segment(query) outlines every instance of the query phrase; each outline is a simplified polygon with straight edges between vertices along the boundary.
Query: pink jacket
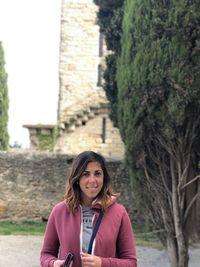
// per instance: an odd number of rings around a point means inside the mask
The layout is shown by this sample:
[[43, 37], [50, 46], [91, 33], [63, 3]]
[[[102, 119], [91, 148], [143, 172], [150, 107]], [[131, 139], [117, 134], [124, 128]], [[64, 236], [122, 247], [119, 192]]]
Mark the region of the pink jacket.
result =
[[[121, 204], [114, 202], [105, 213], [102, 220], [94, 242], [94, 254], [102, 258], [102, 267], [137, 267], [136, 251], [136, 247], [133, 235], [132, 228], [129, 217], [125, 209]], [[82, 225], [81, 212], [81, 207], [77, 208], [74, 213], [70, 212], [65, 203], [60, 201], [53, 209], [49, 217], [40, 258], [42, 267], [52, 267], [54, 262], [57, 258], [61, 259], [65, 259], [68, 252], [75, 254], [72, 267], [81, 267], [81, 260], [80, 256], [81, 248]], [[98, 211], [99, 205], [97, 204], [93, 207], [95, 214], [94, 225], [99, 214]]]

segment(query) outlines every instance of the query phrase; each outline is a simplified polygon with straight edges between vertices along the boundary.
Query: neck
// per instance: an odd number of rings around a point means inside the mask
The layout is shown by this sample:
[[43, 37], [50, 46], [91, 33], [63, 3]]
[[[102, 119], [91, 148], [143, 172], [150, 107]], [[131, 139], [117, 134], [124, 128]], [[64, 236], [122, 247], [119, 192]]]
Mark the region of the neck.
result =
[[94, 201], [82, 201], [82, 205], [87, 207], [91, 207], [92, 206], [92, 202]]

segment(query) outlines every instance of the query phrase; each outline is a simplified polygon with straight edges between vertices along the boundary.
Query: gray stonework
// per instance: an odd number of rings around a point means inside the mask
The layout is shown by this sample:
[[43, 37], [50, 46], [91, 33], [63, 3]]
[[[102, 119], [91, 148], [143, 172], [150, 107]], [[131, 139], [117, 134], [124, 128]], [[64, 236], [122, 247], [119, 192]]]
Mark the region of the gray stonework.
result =
[[[83, 150], [90, 149], [108, 156], [123, 159], [124, 155], [124, 145], [121, 139], [118, 128], [114, 127], [108, 116], [109, 112], [109, 103], [102, 87], [102, 79], [100, 79], [101, 73], [99, 73], [100, 66], [104, 65], [104, 54], [109, 52], [105, 48], [105, 44], [102, 40], [102, 35], [100, 34], [99, 27], [96, 22], [96, 16], [98, 8], [92, 0], [62, 0], [60, 40], [59, 75], [60, 86], [59, 91], [57, 115], [57, 124], [56, 126], [58, 135], [53, 145], [53, 151], [57, 153], [62, 153], [73, 154]], [[40, 140], [43, 139], [42, 132], [47, 137], [52, 134], [53, 126], [39, 125], [23, 125], [29, 129], [31, 149], [39, 150], [43, 145]]]
[[[95, 151], [111, 157], [123, 158], [124, 154], [124, 144], [122, 143], [118, 129], [114, 127], [108, 116], [109, 111], [108, 104], [105, 93], [98, 83], [98, 68], [102, 61], [104, 50], [103, 43], [99, 41], [101, 37], [99, 27], [96, 22], [96, 14], [98, 9], [93, 0], [88, 0], [80, 1], [77, 0], [73, 1], [62, 1], [61, 29], [60, 62], [59, 77], [60, 75], [60, 89], [58, 111], [58, 118], [59, 136], [55, 146], [56, 151], [71, 153], [73, 154], [85, 149], [91, 149]], [[105, 135], [104, 142], [102, 137], [103, 133], [103, 120], [106, 121], [105, 130]]]
[[59, 72], [60, 80], [59, 112], [58, 110], [59, 121], [63, 121], [65, 114], [65, 109], [72, 106], [84, 98], [97, 90], [98, 72], [98, 65], [100, 61], [99, 50], [99, 40], [100, 36], [99, 31], [99, 27], [96, 23], [96, 17], [97, 7], [92, 0], [88, 0], [80, 1], [76, 0], [72, 1], [63, 1], [62, 2], [61, 27], [60, 58]]
[[[72, 161], [74, 157], [64, 154], [42, 153], [24, 153], [4, 152], [0, 152], [0, 220], [6, 220], [19, 221], [28, 220], [41, 221], [42, 219], [47, 217], [54, 204], [62, 200], [65, 189], [65, 183], [70, 170]], [[127, 209], [132, 219], [133, 217], [134, 210], [133, 195], [130, 185], [130, 181], [126, 171], [123, 166], [123, 162], [110, 159], [107, 159], [109, 172], [113, 178], [113, 186], [117, 192], [121, 193], [119, 200]]]
[[[76, 154], [80, 151], [87, 150], [92, 150], [98, 153], [100, 153], [106, 156], [112, 157], [118, 159], [123, 159], [124, 153], [124, 145], [120, 139], [119, 134], [119, 130], [115, 127], [113, 127], [113, 124], [109, 117], [106, 109], [98, 109], [98, 113], [88, 119], [89, 114], [85, 116], [85, 121], [79, 126], [76, 125], [76, 121], [74, 121], [74, 124], [69, 124], [68, 130], [63, 130], [62, 134], [58, 138], [54, 149], [58, 152], [72, 154]], [[103, 121], [105, 124], [105, 131], [103, 134]]]

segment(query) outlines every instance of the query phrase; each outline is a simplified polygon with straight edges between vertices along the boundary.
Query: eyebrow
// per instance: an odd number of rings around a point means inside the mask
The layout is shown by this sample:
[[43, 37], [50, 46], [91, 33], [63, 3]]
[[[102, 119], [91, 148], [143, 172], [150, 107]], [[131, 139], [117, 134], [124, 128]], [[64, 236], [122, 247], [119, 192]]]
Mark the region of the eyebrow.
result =
[[[97, 169], [99, 170], [95, 170], [96, 173], [98, 171], [102, 172], [104, 170], [100, 169]], [[86, 170], [82, 173], [87, 172], [91, 172], [88, 170]]]

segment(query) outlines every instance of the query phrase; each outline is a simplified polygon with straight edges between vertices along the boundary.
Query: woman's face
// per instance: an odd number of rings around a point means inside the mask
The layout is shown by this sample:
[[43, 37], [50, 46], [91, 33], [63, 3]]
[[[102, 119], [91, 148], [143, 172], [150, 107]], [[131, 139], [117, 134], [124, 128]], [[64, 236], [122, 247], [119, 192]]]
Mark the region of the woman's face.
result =
[[89, 162], [85, 170], [80, 178], [79, 183], [81, 191], [81, 195], [82, 199], [84, 205], [89, 206], [90, 206], [92, 202], [97, 196], [101, 190], [103, 186], [104, 176], [103, 171], [99, 162]]

